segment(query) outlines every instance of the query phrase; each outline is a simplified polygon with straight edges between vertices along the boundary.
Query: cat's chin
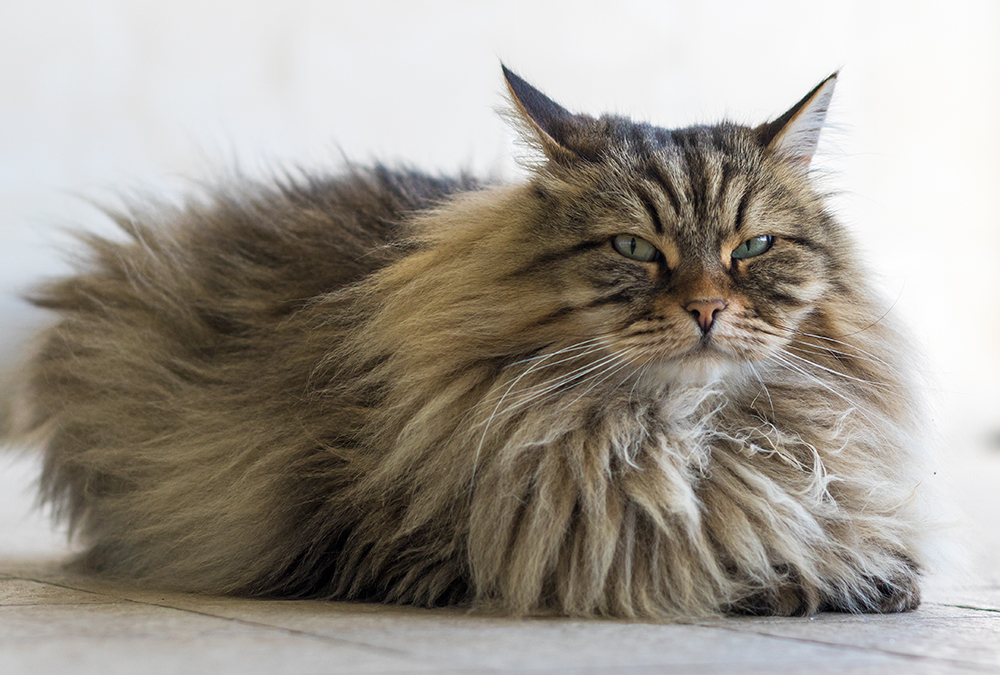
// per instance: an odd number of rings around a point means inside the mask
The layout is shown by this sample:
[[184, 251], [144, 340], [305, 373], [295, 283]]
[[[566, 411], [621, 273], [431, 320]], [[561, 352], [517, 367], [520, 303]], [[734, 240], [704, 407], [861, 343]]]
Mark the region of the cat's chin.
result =
[[744, 369], [739, 363], [721, 352], [700, 350], [695, 353], [661, 361], [650, 367], [648, 377], [672, 387], [705, 387], [728, 381], [741, 375]]

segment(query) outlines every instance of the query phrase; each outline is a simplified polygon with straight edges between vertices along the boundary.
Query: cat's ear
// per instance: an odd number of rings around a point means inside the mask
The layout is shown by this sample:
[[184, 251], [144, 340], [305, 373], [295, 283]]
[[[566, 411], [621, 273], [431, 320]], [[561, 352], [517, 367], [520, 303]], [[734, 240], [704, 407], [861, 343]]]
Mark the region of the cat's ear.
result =
[[514, 120], [523, 130], [532, 135], [526, 140], [539, 147], [549, 159], [563, 164], [582, 159], [579, 149], [575, 149], [576, 141], [583, 131], [593, 125], [594, 120], [590, 116], [573, 114], [549, 98], [501, 63], [504, 76], [514, 108]]
[[838, 74], [835, 72], [819, 84], [794, 106], [774, 121], [758, 126], [756, 131], [760, 140], [766, 151], [793, 164], [804, 167], [808, 165], [816, 150], [819, 138], [833, 94]]

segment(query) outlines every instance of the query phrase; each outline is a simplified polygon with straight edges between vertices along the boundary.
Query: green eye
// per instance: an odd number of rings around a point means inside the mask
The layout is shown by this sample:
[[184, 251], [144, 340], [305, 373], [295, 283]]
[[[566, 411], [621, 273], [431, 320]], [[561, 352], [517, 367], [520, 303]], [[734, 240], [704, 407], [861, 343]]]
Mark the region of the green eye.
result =
[[754, 257], [762, 254], [770, 249], [774, 241], [774, 237], [770, 235], [763, 235], [747, 240], [741, 244], [732, 251], [731, 257], [735, 259], [744, 259]]
[[659, 252], [652, 244], [641, 238], [630, 235], [619, 235], [614, 238], [613, 243], [616, 251], [627, 258], [641, 262], [650, 262], [656, 259], [659, 254]]

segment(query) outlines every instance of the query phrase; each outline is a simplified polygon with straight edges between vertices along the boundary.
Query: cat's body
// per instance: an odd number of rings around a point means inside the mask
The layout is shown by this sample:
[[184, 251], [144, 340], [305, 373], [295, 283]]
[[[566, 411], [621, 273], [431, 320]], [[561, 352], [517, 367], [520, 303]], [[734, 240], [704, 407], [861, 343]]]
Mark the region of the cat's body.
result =
[[26, 372], [22, 428], [45, 446], [44, 492], [84, 539], [86, 569], [174, 588], [227, 593], [496, 606], [513, 614], [547, 609], [575, 615], [674, 617], [716, 612], [899, 611], [918, 603], [917, 415], [900, 340], [868, 286], [844, 231], [824, 210], [806, 171], [834, 81], [827, 80], [782, 118], [754, 129], [727, 124], [668, 131], [618, 118], [573, 116], [505, 70], [523, 133], [546, 155], [523, 185], [483, 185], [379, 168], [267, 187], [225, 190], [194, 206], [117, 217], [131, 238], [123, 244], [92, 238], [93, 259], [75, 276], [46, 285], [33, 300], [60, 313]]

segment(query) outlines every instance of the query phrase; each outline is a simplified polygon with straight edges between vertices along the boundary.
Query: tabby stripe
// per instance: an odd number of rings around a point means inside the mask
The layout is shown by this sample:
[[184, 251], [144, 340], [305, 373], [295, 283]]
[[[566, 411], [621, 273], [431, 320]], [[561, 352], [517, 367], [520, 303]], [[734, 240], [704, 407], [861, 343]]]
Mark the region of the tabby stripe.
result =
[[561, 307], [535, 322], [534, 326], [541, 326], [551, 323], [575, 312], [583, 310], [590, 309], [610, 304], [628, 304], [632, 302], [633, 298], [632, 294], [627, 291], [617, 291], [608, 295], [599, 297], [584, 304], [575, 306], [569, 305]]
[[656, 207], [649, 195], [644, 191], [639, 191], [638, 195], [644, 206], [649, 213], [655, 229], [658, 234], [664, 234], [665, 230]]
[[697, 214], [705, 214], [707, 205], [706, 200], [709, 195], [709, 176], [705, 166], [705, 162], [701, 154], [700, 149], [693, 145], [685, 146], [684, 156], [688, 169], [688, 180], [691, 187], [690, 201], [692, 202], [692, 210]]
[[653, 328], [645, 329], [634, 331], [628, 334], [628, 337], [633, 337], [651, 334], [663, 333], [664, 329], [661, 327], [657, 327]]
[[674, 212], [678, 217], [681, 213], [681, 203], [674, 188], [663, 174], [661, 168], [656, 165], [651, 165], [646, 167], [645, 174], [646, 178], [660, 186], [669, 201]]
[[579, 308], [582, 309], [588, 309], [609, 304], [631, 303], [633, 299], [633, 295], [629, 291], [623, 290], [601, 297], [597, 298]]
[[737, 231], [741, 230], [744, 224], [745, 220], [746, 208], [747, 210], [750, 195], [749, 190], [742, 195], [736, 215], [735, 227]]
[[535, 272], [551, 263], [599, 248], [608, 244], [608, 240], [603, 238], [596, 240], [588, 240], [580, 242], [568, 248], [551, 251], [541, 254], [530, 261], [510, 274], [510, 277], [516, 277]]
[[785, 293], [775, 291], [771, 291], [767, 293], [769, 300], [796, 308], [805, 306], [807, 303], [800, 299]]
[[736, 174], [736, 169], [732, 162], [724, 161], [722, 165], [721, 176], [719, 184], [719, 191], [716, 196], [718, 202], [722, 203], [729, 190], [729, 186]]
[[826, 245], [810, 240], [797, 237], [783, 236], [780, 237], [780, 238], [818, 253], [829, 259], [832, 257], [829, 249]]

